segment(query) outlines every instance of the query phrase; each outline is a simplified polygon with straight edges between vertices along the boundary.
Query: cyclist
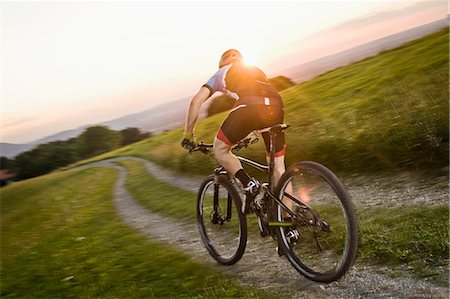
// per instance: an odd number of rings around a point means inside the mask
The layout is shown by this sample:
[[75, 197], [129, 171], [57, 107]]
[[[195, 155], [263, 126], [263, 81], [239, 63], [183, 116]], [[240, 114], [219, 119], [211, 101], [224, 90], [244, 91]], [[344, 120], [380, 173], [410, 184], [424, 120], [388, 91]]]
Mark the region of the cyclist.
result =
[[[265, 74], [257, 67], [245, 65], [241, 53], [233, 48], [222, 54], [219, 64], [219, 69], [200, 89], [193, 97], [187, 112], [184, 134], [181, 145], [187, 149], [194, 149], [196, 145], [193, 133], [198, 117], [200, 106], [216, 92], [222, 92], [234, 98], [236, 102], [228, 116], [221, 125], [214, 140], [214, 151], [216, 159], [227, 171], [241, 182], [246, 196], [242, 208], [243, 213], [248, 213], [248, 207], [250, 202], [258, 193], [261, 184], [254, 178], [249, 176], [244, 170], [240, 161], [231, 152], [232, 146], [255, 130], [261, 129], [283, 123], [284, 113], [283, 101], [280, 96], [270, 84]], [[284, 132], [277, 136], [275, 143], [274, 179], [276, 184], [285, 170], [284, 158], [286, 148]], [[269, 133], [262, 133], [267, 152], [266, 156], [269, 160]]]

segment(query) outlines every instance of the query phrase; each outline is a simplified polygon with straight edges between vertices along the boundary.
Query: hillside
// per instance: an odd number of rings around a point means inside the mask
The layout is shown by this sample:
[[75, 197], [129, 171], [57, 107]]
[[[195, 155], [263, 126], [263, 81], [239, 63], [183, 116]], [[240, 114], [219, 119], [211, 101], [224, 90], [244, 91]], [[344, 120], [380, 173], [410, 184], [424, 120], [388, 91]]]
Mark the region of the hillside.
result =
[[[433, 171], [437, 175], [448, 175], [448, 50], [448, 28], [400, 47], [345, 67], [340, 68], [286, 90], [282, 94], [286, 108], [285, 122], [292, 124], [287, 133], [288, 152], [287, 157], [288, 164], [301, 160], [313, 160], [323, 163], [335, 171], [353, 173], [362, 172], [411, 170], [423, 172]], [[112, 154], [130, 154], [139, 155], [179, 171], [195, 173], [207, 173], [216, 163], [212, 160], [207, 160], [201, 155], [188, 155], [179, 145], [183, 130], [179, 129], [124, 149]], [[197, 140], [212, 141], [216, 130], [227, 114], [220, 114], [200, 122], [196, 129]], [[253, 148], [244, 152], [248, 157], [262, 160], [262, 154]]]
[[389, 50], [400, 46], [405, 43], [432, 33], [442, 29], [448, 27], [448, 19], [444, 19], [432, 23], [420, 26], [395, 34], [381, 38], [365, 44], [360, 45], [344, 51], [340, 52], [315, 60], [289, 68], [280, 72], [284, 75], [299, 83], [309, 80], [323, 73], [349, 64], [371, 56], [376, 55], [383, 51]]

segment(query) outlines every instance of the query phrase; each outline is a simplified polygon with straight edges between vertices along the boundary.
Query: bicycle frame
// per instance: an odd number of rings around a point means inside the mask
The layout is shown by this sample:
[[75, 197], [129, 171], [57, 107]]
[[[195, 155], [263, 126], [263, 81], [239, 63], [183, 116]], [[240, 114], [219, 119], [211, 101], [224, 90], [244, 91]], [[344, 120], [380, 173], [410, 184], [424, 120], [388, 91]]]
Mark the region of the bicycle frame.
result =
[[[268, 166], [244, 157], [236, 155], [237, 159], [243, 164], [251, 167], [267, 174], [269, 178], [269, 182], [265, 192], [269, 196], [291, 216], [294, 218], [296, 217], [295, 213], [280, 199], [275, 196], [275, 184], [273, 175], [275, 163], [274, 159], [275, 157], [275, 152], [274, 141], [277, 136], [277, 131], [281, 131], [286, 129], [289, 126], [285, 124], [281, 124], [276, 126], [257, 131], [261, 133], [269, 132], [269, 161]], [[309, 209], [310, 207], [290, 194], [284, 193], [283, 196], [285, 196], [300, 206]], [[247, 147], [250, 142], [249, 138], [246, 138], [232, 149], [240, 150], [243, 147]], [[204, 153], [208, 153], [212, 145], [200, 144], [198, 149]], [[218, 167], [214, 172], [216, 176], [226, 173], [222, 167]], [[276, 226], [285, 225], [285, 222], [273, 222], [268, 224], [271, 226]], [[227, 218], [232, 216], [228, 212]]]
[[[268, 132], [269, 134], [269, 156], [270, 160], [268, 165], [261, 164], [252, 160], [240, 156], [236, 156], [243, 164], [247, 165], [263, 172], [269, 175], [269, 190], [273, 193], [275, 185], [273, 175], [275, 160], [274, 162], [275, 152], [274, 141], [277, 137], [277, 133], [276, 129], [279, 129], [281, 131], [287, 128], [289, 126], [285, 124], [280, 124], [280, 125], [264, 129], [258, 131], [259, 133], [263, 133]], [[243, 145], [238, 147], [248, 147], [248, 141], [245, 141]]]
[[[289, 214], [292, 218], [296, 217], [295, 213], [280, 199], [275, 195], [275, 187], [274, 176], [273, 176], [275, 161], [274, 162], [275, 152], [274, 141], [277, 136], [277, 131], [272, 131], [269, 127], [269, 129], [262, 130], [259, 132], [269, 132], [270, 136], [269, 149], [269, 157], [270, 157], [268, 165], [261, 164], [257, 162], [247, 158], [240, 156], [236, 156], [241, 162], [241, 163], [268, 174], [269, 178], [269, 182], [267, 190], [265, 190], [267, 195], [269, 196]], [[303, 208], [310, 209], [308, 205], [302, 202], [290, 194], [284, 192], [283, 196], [285, 196], [294, 202], [298, 205]], [[285, 222], [270, 222], [268, 226], [280, 226], [285, 225]], [[281, 127], [282, 130], [288, 127], [286, 126], [285, 128]]]

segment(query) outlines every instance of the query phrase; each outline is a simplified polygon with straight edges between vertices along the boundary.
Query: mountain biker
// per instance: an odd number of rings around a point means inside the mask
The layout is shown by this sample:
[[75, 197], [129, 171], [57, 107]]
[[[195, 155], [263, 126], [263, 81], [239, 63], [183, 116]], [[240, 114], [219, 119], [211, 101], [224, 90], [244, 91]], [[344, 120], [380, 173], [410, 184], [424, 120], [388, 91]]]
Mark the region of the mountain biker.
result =
[[[232, 146], [255, 130], [266, 128], [283, 122], [284, 114], [284, 106], [281, 97], [270, 84], [265, 74], [257, 67], [245, 65], [241, 53], [233, 48], [222, 54], [219, 64], [219, 69], [200, 89], [193, 97], [187, 112], [184, 134], [181, 144], [184, 148], [191, 150], [197, 146], [193, 135], [199, 112], [200, 106], [217, 91], [222, 92], [234, 98], [236, 102], [229, 114], [220, 127], [215, 138], [213, 150], [217, 161], [232, 175], [242, 183], [246, 198], [243, 202], [242, 212], [248, 213], [248, 207], [250, 202], [258, 193], [261, 184], [254, 178], [249, 176], [244, 170], [241, 163], [231, 151]], [[275, 185], [285, 170], [284, 158], [286, 146], [284, 133], [278, 134], [274, 144], [275, 148], [274, 175]], [[269, 159], [269, 133], [262, 134], [266, 147], [266, 158]]]

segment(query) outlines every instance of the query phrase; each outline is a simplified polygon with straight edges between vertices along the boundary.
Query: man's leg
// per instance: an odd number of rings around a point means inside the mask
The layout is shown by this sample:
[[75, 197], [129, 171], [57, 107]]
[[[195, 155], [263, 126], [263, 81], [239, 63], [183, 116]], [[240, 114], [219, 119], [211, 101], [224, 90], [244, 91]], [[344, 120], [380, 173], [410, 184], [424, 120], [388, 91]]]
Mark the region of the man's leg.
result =
[[216, 137], [214, 141], [214, 147], [213, 147], [216, 160], [227, 170], [229, 174], [233, 176], [241, 169], [242, 169], [242, 165], [235, 155], [231, 153], [231, 148], [232, 146], [227, 144], [221, 140]]
[[231, 146], [216, 137], [214, 143], [214, 151], [216, 159], [228, 172], [231, 175], [237, 178], [241, 182], [243, 186], [243, 190], [245, 194], [245, 198], [242, 202], [242, 213], [248, 213], [249, 211], [250, 203], [259, 192], [260, 184], [256, 179], [250, 177], [244, 170], [241, 163], [234, 154], [231, 153]]
[[[274, 172], [273, 170], [274, 182], [274, 183], [276, 187], [279, 181], [279, 180], [284, 173], [285, 171], [285, 162], [284, 155], [280, 155], [282, 156], [278, 156], [274, 157]], [[287, 197], [283, 197], [283, 201], [290, 210], [292, 210], [294, 205], [294, 202], [288, 198]], [[285, 192], [292, 194], [293, 191], [291, 182], [289, 183], [285, 190]], [[288, 213], [283, 211], [283, 217], [288, 217], [289, 215]], [[270, 157], [266, 156], [268, 165], [270, 162]]]
[[[280, 178], [285, 171], [285, 156], [283, 155], [279, 156], [274, 158], [274, 169], [273, 173], [274, 177], [274, 182], [275, 186], [277, 185]], [[266, 157], [267, 158], [267, 162], [269, 165], [270, 161], [270, 157]]]

